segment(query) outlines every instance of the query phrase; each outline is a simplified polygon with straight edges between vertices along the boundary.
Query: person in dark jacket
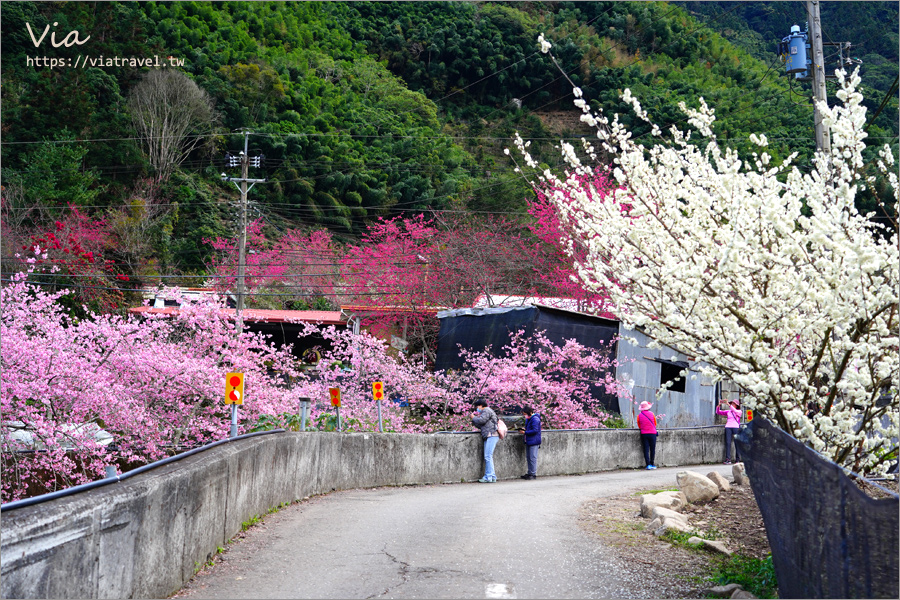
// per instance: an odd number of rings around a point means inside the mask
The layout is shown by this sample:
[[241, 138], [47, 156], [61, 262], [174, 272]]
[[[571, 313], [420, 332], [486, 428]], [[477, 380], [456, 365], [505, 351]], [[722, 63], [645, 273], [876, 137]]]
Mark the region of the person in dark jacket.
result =
[[540, 415], [534, 412], [533, 408], [526, 405], [523, 409], [526, 419], [525, 428], [518, 430], [524, 434], [525, 440], [527, 466], [528, 472], [520, 478], [530, 480], [536, 479], [536, 470], [537, 466], [538, 450], [541, 444], [541, 424]]
[[497, 430], [497, 423], [499, 418], [494, 411], [487, 406], [487, 402], [483, 399], [479, 399], [474, 402], [475, 412], [471, 423], [480, 430], [483, 441], [485, 468], [484, 475], [478, 482], [485, 483], [496, 482], [496, 475], [494, 470], [493, 455], [496, 446], [500, 439]]

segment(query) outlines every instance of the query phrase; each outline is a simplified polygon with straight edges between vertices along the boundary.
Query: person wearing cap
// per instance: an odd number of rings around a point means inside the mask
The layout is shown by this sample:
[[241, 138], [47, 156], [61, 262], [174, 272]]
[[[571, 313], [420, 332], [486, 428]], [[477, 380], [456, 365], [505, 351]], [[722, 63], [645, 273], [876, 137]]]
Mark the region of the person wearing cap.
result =
[[645, 401], [640, 404], [640, 412], [637, 418], [646, 466], [647, 470], [656, 469], [655, 462], [655, 451], [656, 441], [658, 436], [656, 415], [649, 409], [653, 406], [650, 402]]
[[497, 480], [494, 468], [493, 457], [493, 453], [500, 438], [497, 429], [497, 425], [499, 418], [495, 412], [487, 406], [487, 401], [480, 398], [474, 402], [475, 412], [472, 419], [472, 424], [480, 430], [484, 444], [483, 448], [484, 454], [485, 467], [484, 476], [477, 481], [483, 483], [493, 483]]
[[[741, 423], [741, 415], [740, 404], [738, 400], [731, 400], [727, 406], [722, 402], [717, 406], [716, 411], [717, 415], [726, 415], [725, 434], [725, 460], [724, 464], [728, 465], [732, 464], [731, 455], [731, 450], [734, 436], [739, 430]], [[735, 462], [740, 462], [739, 451], [735, 445]]]

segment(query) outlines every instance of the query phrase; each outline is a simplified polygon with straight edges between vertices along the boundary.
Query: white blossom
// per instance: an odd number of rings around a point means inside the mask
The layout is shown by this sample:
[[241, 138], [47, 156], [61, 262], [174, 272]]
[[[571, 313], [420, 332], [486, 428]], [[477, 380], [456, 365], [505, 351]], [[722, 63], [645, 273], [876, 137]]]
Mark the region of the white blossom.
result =
[[[728, 377], [746, 393], [746, 405], [834, 461], [859, 472], [880, 472], [888, 465], [880, 458], [896, 446], [900, 431], [898, 403], [900, 250], [896, 223], [878, 226], [857, 211], [854, 201], [867, 182], [862, 172], [866, 117], [857, 73], [838, 75], [840, 105], [819, 107], [832, 138], [831, 153], [817, 156], [812, 172], [805, 173], [793, 165], [796, 153], [776, 165], [767, 153], [740, 156], [736, 150], [720, 147], [713, 132], [715, 113], [701, 98], [697, 110], [680, 105], [692, 127], [707, 138], [702, 144], [689, 143], [691, 133], [670, 129], [671, 143], [646, 147], [637, 143], [616, 116], [584, 113], [580, 120], [596, 128], [599, 149], [612, 159], [604, 166], [620, 187], [606, 195], [582, 183], [576, 176], [589, 170], [569, 143], [559, 145], [570, 172], [558, 177], [546, 170], [540, 179], [566, 227], [573, 231], [586, 254], [577, 267], [581, 278], [594, 291], [608, 294], [626, 328], [642, 327], [655, 343], [697, 358], [700, 375], [713, 381]], [[890, 197], [879, 200], [897, 210], [899, 194], [896, 162], [888, 146], [883, 147], [876, 163], [890, 187]], [[621, 96], [644, 121], [650, 119], [628, 89]], [[760, 133], [749, 138], [757, 147], [767, 147], [768, 139]], [[595, 149], [583, 142], [584, 151], [596, 161]], [[517, 147], [524, 156], [524, 148], [517, 134]]]
[[541, 52], [545, 54], [549, 52], [552, 47], [552, 44], [546, 40], [542, 32], [539, 36], [538, 41], [541, 47]]

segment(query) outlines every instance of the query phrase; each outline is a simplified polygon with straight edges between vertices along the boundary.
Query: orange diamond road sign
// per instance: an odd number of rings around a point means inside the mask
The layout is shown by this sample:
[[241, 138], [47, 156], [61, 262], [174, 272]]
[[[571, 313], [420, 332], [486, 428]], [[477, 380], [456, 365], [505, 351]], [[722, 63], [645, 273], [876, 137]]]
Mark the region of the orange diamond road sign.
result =
[[748, 409], [747, 411], [746, 409], [746, 421], [749, 422], [753, 420], [753, 411]]
[[226, 373], [225, 404], [235, 404], [242, 405], [244, 397], [244, 373]]
[[329, 388], [330, 399], [332, 406], [339, 407], [341, 406], [341, 396], [339, 388]]
[[373, 392], [373, 398], [377, 401], [383, 399], [383, 382], [373, 382], [372, 386]]

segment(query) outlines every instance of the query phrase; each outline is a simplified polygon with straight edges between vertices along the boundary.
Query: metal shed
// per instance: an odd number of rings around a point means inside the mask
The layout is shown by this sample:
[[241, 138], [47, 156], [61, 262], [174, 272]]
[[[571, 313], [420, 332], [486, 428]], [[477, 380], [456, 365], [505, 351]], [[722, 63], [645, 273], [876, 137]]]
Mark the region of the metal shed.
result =
[[[497, 351], [508, 343], [510, 333], [521, 330], [527, 335], [542, 330], [552, 342], [561, 343], [566, 339], [575, 339], [583, 345], [594, 348], [609, 347], [611, 340], [619, 365], [614, 376], [621, 381], [629, 382], [636, 403], [632, 404], [628, 398], [609, 395], [598, 387], [594, 396], [609, 410], [620, 413], [626, 422], [636, 427], [637, 405], [644, 400], [650, 401], [662, 427], [682, 427], [714, 424], [717, 386], [696, 372], [696, 364], [686, 356], [666, 347], [652, 348], [653, 340], [638, 330], [626, 330], [619, 321], [536, 303], [518, 306], [457, 309], [437, 312], [440, 327], [435, 370], [458, 369], [464, 367], [457, 348], [462, 347], [477, 350], [490, 346]], [[657, 399], [656, 395], [662, 384], [671, 380], [674, 384]], [[682, 369], [689, 369], [685, 377], [680, 376]]]

